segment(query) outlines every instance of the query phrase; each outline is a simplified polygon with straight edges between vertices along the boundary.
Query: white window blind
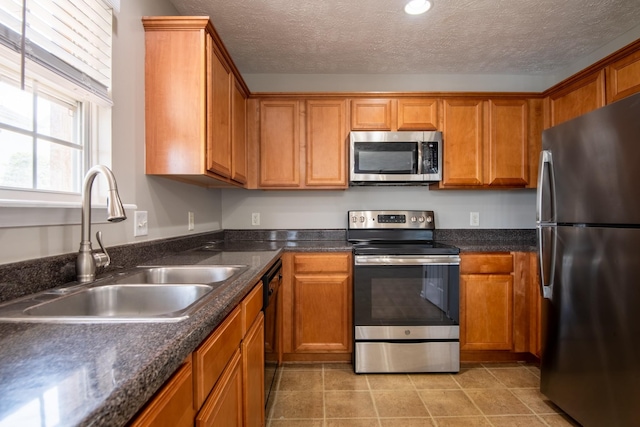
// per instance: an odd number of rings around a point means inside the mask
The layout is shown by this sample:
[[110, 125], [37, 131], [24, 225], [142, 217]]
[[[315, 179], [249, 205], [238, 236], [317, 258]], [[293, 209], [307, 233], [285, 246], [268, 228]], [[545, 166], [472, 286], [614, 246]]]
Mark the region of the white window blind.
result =
[[23, 56], [22, 72], [24, 77], [24, 66], [29, 67], [29, 60], [44, 67], [104, 100], [110, 101], [112, 33], [112, 6], [117, 7], [119, 2], [112, 0], [0, 0], [0, 43]]

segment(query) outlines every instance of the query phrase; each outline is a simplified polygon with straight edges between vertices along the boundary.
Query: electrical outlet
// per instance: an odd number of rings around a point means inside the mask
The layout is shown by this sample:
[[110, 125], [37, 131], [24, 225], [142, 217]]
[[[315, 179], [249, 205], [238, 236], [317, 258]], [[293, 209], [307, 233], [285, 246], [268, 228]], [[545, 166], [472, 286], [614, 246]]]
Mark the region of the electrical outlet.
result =
[[194, 212], [188, 212], [188, 229], [189, 231], [194, 230], [195, 227]]
[[134, 236], [143, 236], [148, 235], [148, 215], [147, 211], [134, 211]]
[[479, 212], [470, 212], [470, 225], [473, 226], [479, 226]]
[[251, 222], [252, 226], [259, 226], [260, 224], [260, 213], [252, 213], [251, 218]]

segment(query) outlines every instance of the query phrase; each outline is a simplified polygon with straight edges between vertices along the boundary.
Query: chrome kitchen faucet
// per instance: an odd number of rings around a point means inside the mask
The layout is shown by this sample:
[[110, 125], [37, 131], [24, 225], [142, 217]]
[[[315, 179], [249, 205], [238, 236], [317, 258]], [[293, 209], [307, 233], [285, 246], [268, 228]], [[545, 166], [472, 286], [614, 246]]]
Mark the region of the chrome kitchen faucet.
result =
[[105, 166], [101, 165], [96, 165], [89, 170], [85, 176], [82, 191], [82, 208], [81, 239], [79, 251], [76, 263], [76, 274], [78, 283], [89, 282], [95, 280], [96, 267], [108, 266], [110, 262], [110, 258], [102, 243], [102, 236], [101, 232], [96, 232], [96, 237], [102, 251], [94, 254], [92, 250], [90, 226], [91, 228], [91, 188], [95, 178], [98, 173], [102, 173], [107, 179], [109, 190], [107, 201], [107, 209], [108, 215], [107, 220], [111, 222], [119, 222], [126, 219], [126, 215], [120, 198], [118, 193], [116, 180], [111, 170]]

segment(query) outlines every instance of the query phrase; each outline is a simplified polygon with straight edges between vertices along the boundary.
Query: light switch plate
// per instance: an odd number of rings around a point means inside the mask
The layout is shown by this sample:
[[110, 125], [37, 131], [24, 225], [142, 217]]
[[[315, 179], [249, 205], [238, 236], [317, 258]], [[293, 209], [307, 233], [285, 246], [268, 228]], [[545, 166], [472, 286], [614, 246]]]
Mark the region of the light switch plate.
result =
[[147, 211], [134, 211], [134, 236], [144, 236], [148, 235], [148, 215]]

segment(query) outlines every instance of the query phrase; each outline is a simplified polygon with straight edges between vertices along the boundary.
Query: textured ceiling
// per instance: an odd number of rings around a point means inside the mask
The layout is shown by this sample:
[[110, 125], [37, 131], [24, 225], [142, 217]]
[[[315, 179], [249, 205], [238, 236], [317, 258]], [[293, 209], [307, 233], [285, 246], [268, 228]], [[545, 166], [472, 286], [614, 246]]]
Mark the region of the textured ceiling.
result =
[[640, 0], [433, 0], [433, 8], [424, 15], [410, 16], [403, 13], [404, 0], [170, 0], [182, 15], [209, 15], [238, 68], [244, 74], [274, 73], [293, 74], [438, 74], [445, 73], [468, 74], [512, 74], [545, 75], [566, 67], [640, 24]]

